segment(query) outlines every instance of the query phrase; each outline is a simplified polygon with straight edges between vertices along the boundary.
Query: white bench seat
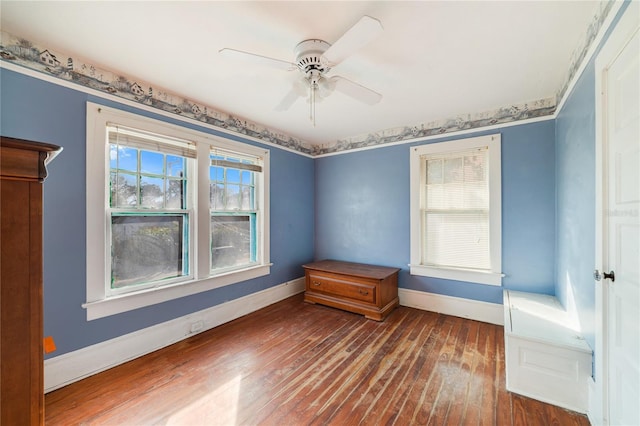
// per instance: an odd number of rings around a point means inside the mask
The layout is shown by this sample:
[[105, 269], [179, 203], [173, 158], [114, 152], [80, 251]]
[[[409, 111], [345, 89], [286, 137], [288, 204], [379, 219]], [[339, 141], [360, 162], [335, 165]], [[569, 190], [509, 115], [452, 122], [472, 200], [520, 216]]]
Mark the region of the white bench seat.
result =
[[588, 384], [592, 368], [592, 350], [581, 335], [576, 324], [554, 296], [505, 290], [504, 292], [506, 385], [507, 390], [585, 414], [588, 406]]

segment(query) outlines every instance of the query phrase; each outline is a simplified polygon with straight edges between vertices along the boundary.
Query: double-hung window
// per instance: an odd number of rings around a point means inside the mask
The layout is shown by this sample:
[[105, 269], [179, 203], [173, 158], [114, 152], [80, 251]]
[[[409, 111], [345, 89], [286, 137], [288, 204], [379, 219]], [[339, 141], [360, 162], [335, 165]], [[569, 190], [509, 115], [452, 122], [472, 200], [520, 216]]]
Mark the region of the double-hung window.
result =
[[411, 274], [493, 285], [501, 285], [501, 223], [500, 134], [431, 144], [411, 148]]
[[175, 139], [109, 123], [106, 129], [107, 133], [109, 156], [109, 197], [107, 234], [110, 245], [108, 294], [118, 294], [191, 278], [190, 255], [193, 180], [191, 174], [196, 156], [195, 144], [189, 141]]
[[93, 319], [131, 310], [270, 274], [269, 240], [269, 150], [230, 140], [92, 103], [87, 103], [87, 302], [83, 305], [87, 310], [87, 319]]
[[213, 272], [231, 270], [241, 267], [254, 265], [259, 257], [258, 244], [259, 211], [256, 190], [256, 184], [262, 169], [260, 157], [246, 155], [217, 148], [210, 153], [210, 175], [211, 259], [210, 264]]

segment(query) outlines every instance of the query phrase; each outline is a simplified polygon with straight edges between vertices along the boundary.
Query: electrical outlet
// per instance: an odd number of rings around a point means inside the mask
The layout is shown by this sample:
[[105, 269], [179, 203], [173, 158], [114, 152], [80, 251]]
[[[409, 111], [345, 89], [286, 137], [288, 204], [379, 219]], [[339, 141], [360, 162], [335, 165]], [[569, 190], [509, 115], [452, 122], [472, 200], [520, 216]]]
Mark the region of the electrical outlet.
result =
[[192, 323], [191, 322], [190, 331], [191, 333], [195, 333], [203, 329], [204, 325], [204, 324], [202, 320], [199, 320]]

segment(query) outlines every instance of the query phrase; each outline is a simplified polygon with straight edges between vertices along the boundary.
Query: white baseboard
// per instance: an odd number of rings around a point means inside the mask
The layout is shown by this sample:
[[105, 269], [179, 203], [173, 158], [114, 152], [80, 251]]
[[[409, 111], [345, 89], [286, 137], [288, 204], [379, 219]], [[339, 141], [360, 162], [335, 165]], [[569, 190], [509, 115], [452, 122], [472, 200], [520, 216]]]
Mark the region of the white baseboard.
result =
[[[169, 321], [49, 359], [44, 362], [45, 377], [44, 382], [45, 392], [49, 392], [141, 356], [162, 348], [260, 309], [274, 303], [304, 291], [304, 278], [299, 278], [271, 288]], [[496, 324], [503, 325], [503, 310], [502, 305], [400, 288], [399, 293], [400, 305]]]
[[304, 278], [299, 278], [273, 287], [172, 320], [52, 358], [44, 361], [44, 384], [45, 392], [49, 392], [79, 380], [167, 346], [255, 311], [289, 297], [304, 291]]
[[504, 318], [503, 305], [437, 294], [407, 289], [400, 288], [398, 289], [400, 305], [455, 316], [498, 325], [504, 325]]

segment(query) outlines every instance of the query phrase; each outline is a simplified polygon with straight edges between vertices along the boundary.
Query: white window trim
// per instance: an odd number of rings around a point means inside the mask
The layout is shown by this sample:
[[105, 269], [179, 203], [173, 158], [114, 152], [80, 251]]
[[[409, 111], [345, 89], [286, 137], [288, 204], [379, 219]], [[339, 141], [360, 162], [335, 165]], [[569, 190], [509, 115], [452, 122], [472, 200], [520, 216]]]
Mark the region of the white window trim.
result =
[[[501, 247], [502, 240], [501, 231], [501, 134], [494, 134], [485, 136], [442, 142], [410, 147], [410, 263], [410, 274], [481, 284], [498, 286], [502, 286]], [[460, 151], [484, 146], [489, 146], [489, 154], [490, 230], [490, 246], [491, 272], [459, 268], [439, 268], [421, 264], [421, 233], [420, 196], [420, 172], [421, 168], [420, 159], [421, 155]]]
[[[269, 150], [238, 142], [217, 138], [208, 134], [93, 103], [87, 101], [86, 160], [86, 265], [87, 269], [86, 278], [87, 300], [82, 306], [87, 310], [87, 319], [92, 320], [187, 296], [270, 274], [269, 199]], [[106, 207], [109, 195], [105, 183], [108, 175], [107, 160], [109, 152], [106, 140], [107, 122], [115, 123], [173, 137], [192, 140], [197, 144], [198, 158], [193, 175], [197, 177], [194, 188], [199, 200], [208, 200], [195, 205], [191, 223], [193, 227], [191, 246], [192, 253], [191, 278], [179, 282], [118, 295], [108, 296], [105, 282], [108, 271], [108, 260], [106, 256], [107, 224], [109, 219]], [[261, 189], [258, 193], [259, 219], [262, 224], [258, 246], [260, 263], [243, 269], [211, 275], [209, 249], [210, 212], [209, 207], [209, 185], [198, 185], [198, 182], [209, 182], [209, 155], [212, 146], [262, 157]]]

